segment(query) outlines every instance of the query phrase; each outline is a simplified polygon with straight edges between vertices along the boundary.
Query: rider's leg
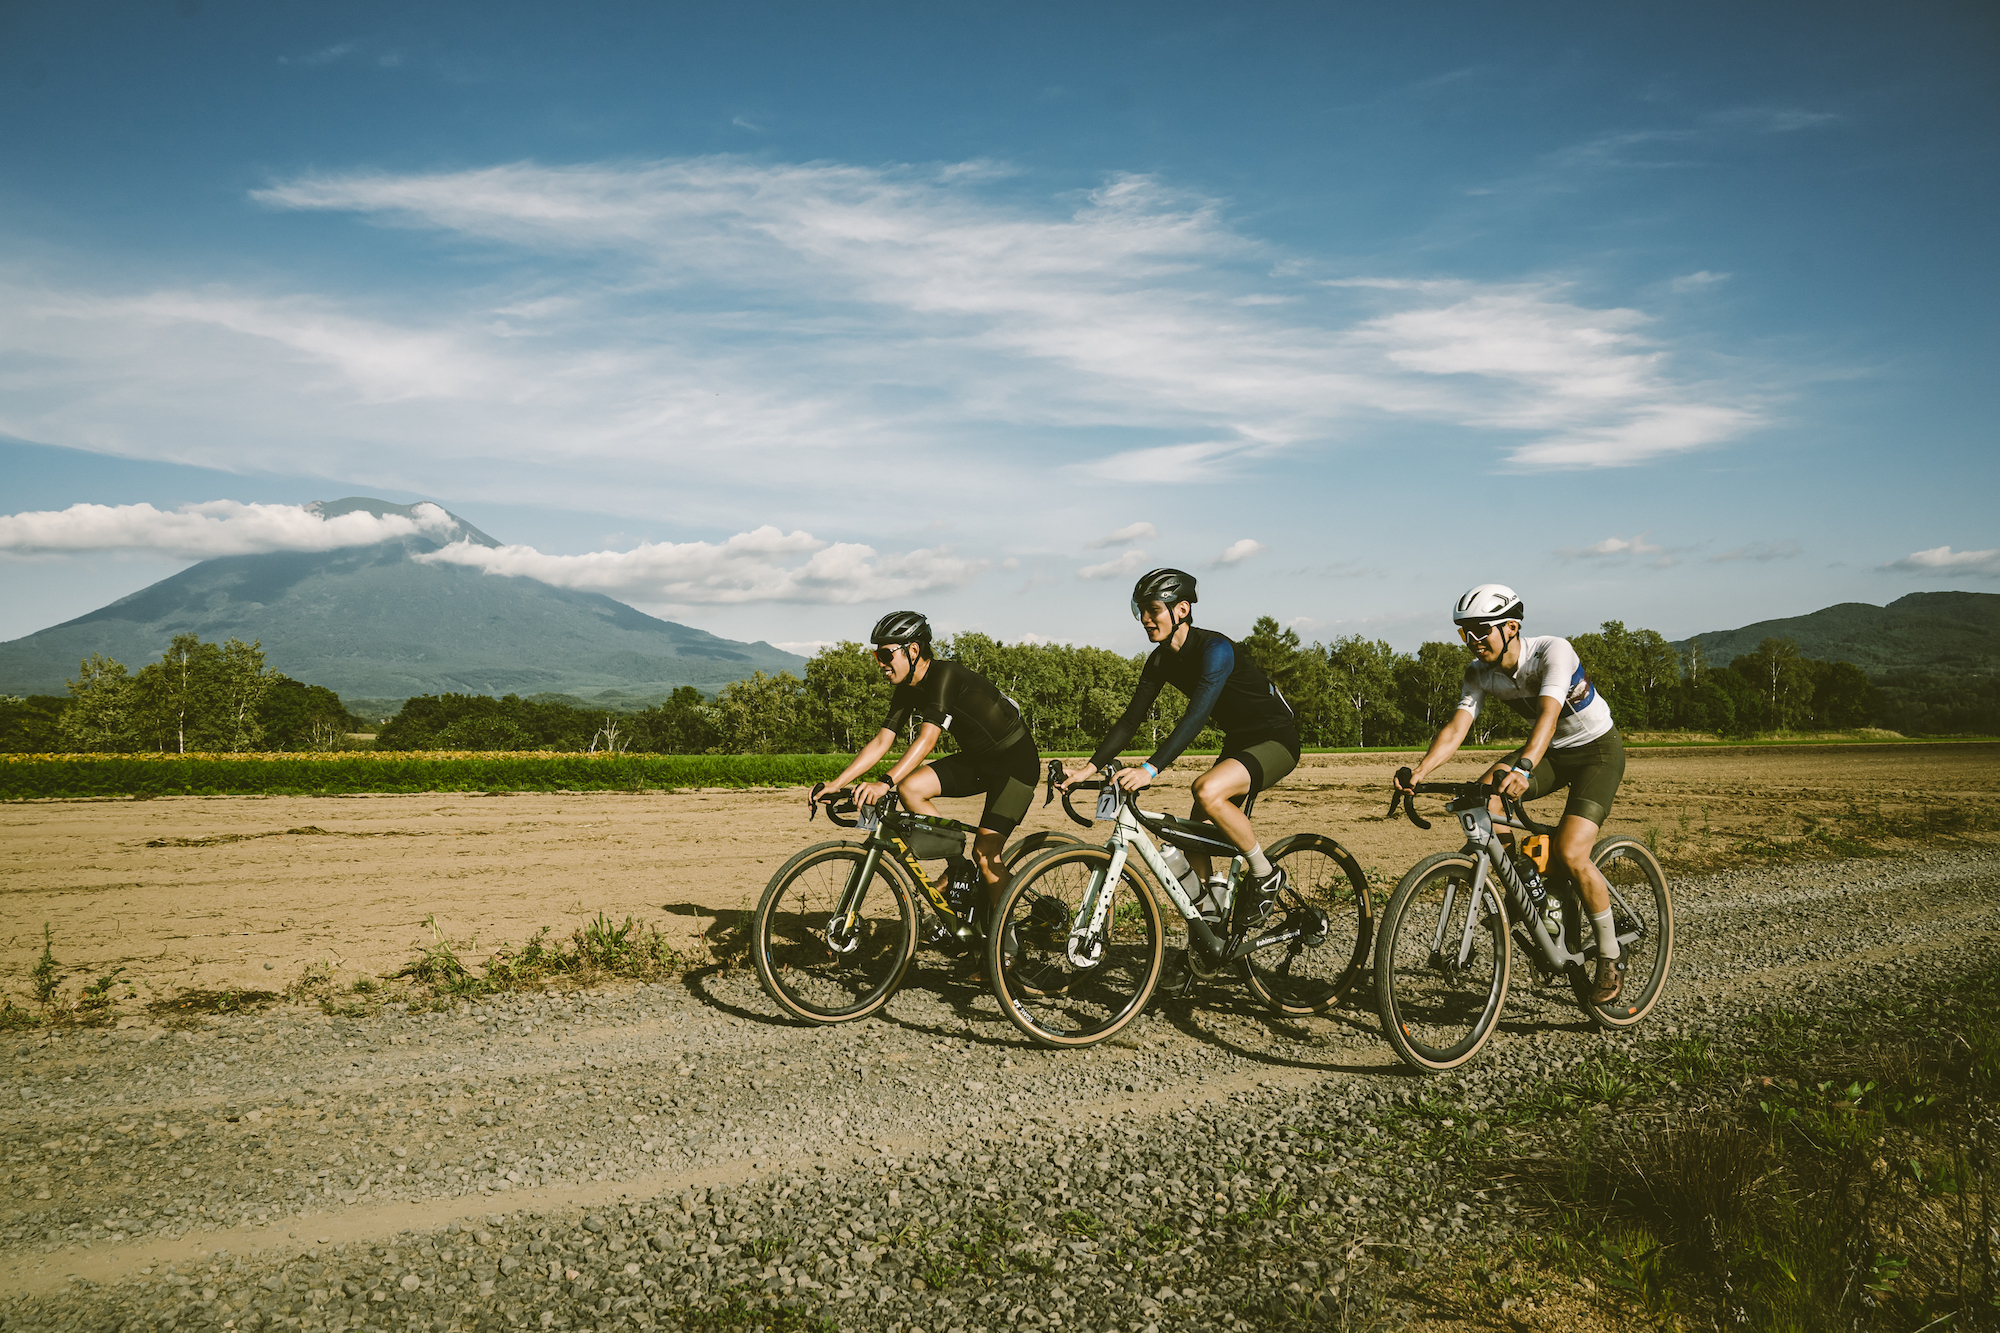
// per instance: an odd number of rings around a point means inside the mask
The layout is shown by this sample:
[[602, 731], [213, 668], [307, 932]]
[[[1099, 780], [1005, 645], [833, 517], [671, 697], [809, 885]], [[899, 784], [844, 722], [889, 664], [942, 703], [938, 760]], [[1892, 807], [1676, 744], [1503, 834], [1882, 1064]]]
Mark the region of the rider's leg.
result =
[[1574, 814], [1566, 814], [1560, 821], [1553, 848], [1556, 861], [1577, 886], [1587, 915], [1593, 916], [1610, 910], [1609, 886], [1591, 860], [1591, 853], [1600, 830], [1598, 823]]
[[1011, 883], [1012, 874], [1001, 861], [1009, 832], [982, 827], [977, 830], [973, 843], [973, 858], [986, 888], [986, 904], [989, 916], [997, 907], [1001, 898]]
[[941, 813], [932, 802], [941, 794], [942, 784], [940, 777], [931, 765], [924, 765], [906, 777], [898, 787], [898, 793], [906, 808], [913, 813], [929, 817], [941, 817]]
[[[1252, 789], [1253, 779], [1247, 768], [1238, 759], [1226, 758], [1195, 779], [1192, 790], [1196, 810], [1200, 816], [1215, 824], [1228, 840], [1246, 854], [1257, 845], [1256, 835], [1249, 819], [1231, 799], [1245, 797]], [[1201, 878], [1206, 879], [1212, 874], [1212, 859], [1200, 853], [1189, 853], [1190, 864]]]

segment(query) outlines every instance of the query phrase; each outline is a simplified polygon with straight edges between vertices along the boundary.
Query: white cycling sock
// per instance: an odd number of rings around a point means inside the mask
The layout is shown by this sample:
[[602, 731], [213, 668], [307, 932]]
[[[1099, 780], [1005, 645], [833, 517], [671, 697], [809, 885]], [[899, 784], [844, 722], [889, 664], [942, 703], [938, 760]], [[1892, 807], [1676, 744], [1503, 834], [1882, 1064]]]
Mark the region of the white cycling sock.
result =
[[1259, 879], [1266, 877], [1271, 873], [1272, 867], [1260, 844], [1254, 846], [1246, 853], [1251, 873]]
[[1617, 959], [1620, 955], [1620, 948], [1617, 938], [1612, 912], [1608, 909], [1602, 913], [1594, 914], [1591, 919], [1596, 933], [1600, 956], [1611, 959]]

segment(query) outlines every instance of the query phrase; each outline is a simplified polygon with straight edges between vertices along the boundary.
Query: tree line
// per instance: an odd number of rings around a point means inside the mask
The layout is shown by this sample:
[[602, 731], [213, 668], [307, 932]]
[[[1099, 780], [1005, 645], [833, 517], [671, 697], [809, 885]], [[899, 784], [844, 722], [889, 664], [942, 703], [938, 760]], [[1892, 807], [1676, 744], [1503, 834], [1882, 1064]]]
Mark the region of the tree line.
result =
[[[854, 752], [880, 728], [891, 692], [866, 646], [844, 641], [812, 656], [800, 675], [758, 673], [708, 696], [686, 685], [650, 708], [628, 713], [591, 708], [574, 699], [446, 694], [409, 699], [376, 735], [375, 748], [397, 750], [605, 750], [688, 754]], [[1570, 639], [1623, 731], [1693, 731], [1736, 738], [1771, 731], [1885, 727], [1911, 734], [2000, 734], [2000, 688], [1992, 678], [1893, 673], [1874, 683], [1854, 664], [1808, 659], [1787, 639], [1773, 638], [1725, 665], [1708, 662], [1696, 643], [1679, 653], [1658, 633], [1612, 621]], [[259, 644], [209, 644], [183, 634], [161, 658], [135, 673], [100, 655], [85, 660], [67, 698], [0, 699], [0, 734], [11, 751], [166, 751], [336, 748], [346, 732], [366, 729], [332, 691], [291, 680], [265, 667]], [[1468, 654], [1459, 643], [1428, 641], [1408, 654], [1360, 634], [1312, 644], [1265, 616], [1240, 643], [1291, 700], [1308, 747], [1413, 746], [1425, 744], [1456, 708]], [[1145, 656], [1085, 646], [1002, 642], [965, 632], [937, 645], [937, 652], [986, 675], [1017, 701], [1041, 748], [1049, 752], [1088, 751], [1108, 731], [1135, 690]], [[1186, 699], [1168, 687], [1142, 725], [1136, 746], [1155, 744], [1179, 718]], [[1527, 724], [1508, 708], [1488, 706], [1471, 739], [1482, 742], [1525, 737]], [[1196, 743], [1211, 749], [1221, 738], [1211, 728]]]
[[7, 752], [198, 752], [277, 750], [299, 751], [339, 749], [348, 733], [366, 725], [347, 711], [334, 691], [296, 681], [267, 667], [260, 643], [232, 639], [218, 645], [185, 633], [175, 637], [160, 659], [132, 673], [124, 664], [97, 653], [83, 660], [66, 696], [0, 697], [0, 743]]

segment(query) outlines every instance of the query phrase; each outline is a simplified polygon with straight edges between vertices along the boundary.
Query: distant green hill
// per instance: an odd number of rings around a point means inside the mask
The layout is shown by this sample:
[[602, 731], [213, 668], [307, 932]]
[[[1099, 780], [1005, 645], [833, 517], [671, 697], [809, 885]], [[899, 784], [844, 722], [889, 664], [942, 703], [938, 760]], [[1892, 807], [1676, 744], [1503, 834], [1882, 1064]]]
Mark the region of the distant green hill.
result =
[[[160, 655], [176, 633], [194, 632], [206, 641], [261, 640], [269, 666], [299, 680], [328, 687], [346, 698], [401, 699], [424, 694], [582, 693], [613, 689], [643, 696], [662, 696], [681, 684], [712, 688], [762, 671], [801, 671], [805, 660], [764, 643], [742, 643], [653, 617], [601, 594], [564, 589], [529, 578], [490, 575], [462, 565], [418, 562], [412, 556], [441, 548], [440, 540], [418, 537], [323, 552], [285, 552], [210, 559], [88, 614], [0, 646], [0, 694], [61, 694], [84, 656], [97, 651], [137, 669]], [[408, 513], [408, 507], [359, 498], [323, 505], [320, 512]], [[496, 546], [496, 541], [461, 520], [453, 537]]]
[[1701, 633], [1673, 645], [1683, 651], [1690, 642], [1699, 642], [1705, 658], [1719, 666], [1752, 651], [1767, 637], [1792, 638], [1805, 658], [1854, 663], [1872, 676], [1904, 671], [1990, 673], [2000, 669], [2000, 594], [1951, 591], [1912, 593], [1883, 607], [1862, 603], [1842, 603], [1802, 616], [1766, 621], [1736, 629]]

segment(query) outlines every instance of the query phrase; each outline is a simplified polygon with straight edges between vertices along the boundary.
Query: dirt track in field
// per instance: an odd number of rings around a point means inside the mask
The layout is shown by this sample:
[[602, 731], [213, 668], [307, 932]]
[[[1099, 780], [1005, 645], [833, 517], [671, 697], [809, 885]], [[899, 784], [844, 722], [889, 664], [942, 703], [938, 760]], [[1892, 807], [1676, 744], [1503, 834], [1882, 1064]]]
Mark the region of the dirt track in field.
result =
[[[70, 975], [123, 966], [145, 1001], [182, 989], [282, 989], [313, 965], [330, 965], [336, 981], [395, 970], [431, 941], [431, 916], [471, 962], [549, 926], [558, 937], [600, 912], [652, 922], [676, 945], [698, 951], [718, 915], [753, 905], [771, 873], [792, 851], [838, 832], [804, 819], [803, 791], [731, 790], [675, 793], [242, 797], [19, 803], [0, 808], [0, 989], [21, 996], [49, 924], [57, 958]], [[1872, 833], [1977, 814], [1988, 829], [2000, 813], [2000, 743], [1631, 749], [1627, 777], [1608, 828], [1652, 838], [1671, 867], [1729, 864], [1746, 838], [1791, 843], [1817, 832]], [[1388, 775], [1411, 755], [1312, 755], [1257, 808], [1265, 841], [1299, 830], [1330, 832], [1387, 881], [1453, 839], [1444, 825], [1427, 832], [1383, 818]], [[1183, 809], [1193, 762], [1169, 771], [1163, 807]], [[1037, 808], [1025, 828], [1067, 827], [1058, 807]], [[1471, 777], [1491, 756], [1461, 758], [1440, 778]], [[976, 815], [976, 801], [945, 802], [947, 814]]]

